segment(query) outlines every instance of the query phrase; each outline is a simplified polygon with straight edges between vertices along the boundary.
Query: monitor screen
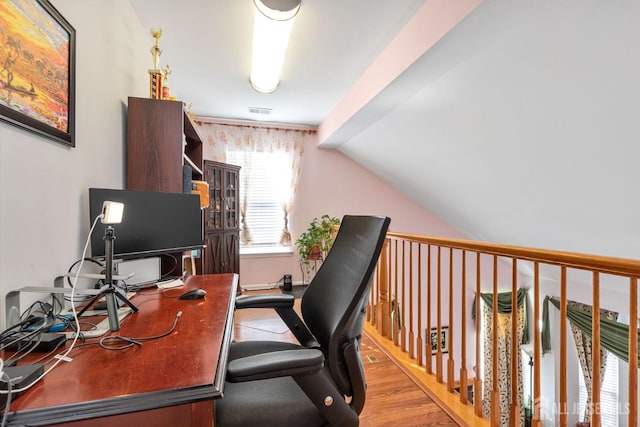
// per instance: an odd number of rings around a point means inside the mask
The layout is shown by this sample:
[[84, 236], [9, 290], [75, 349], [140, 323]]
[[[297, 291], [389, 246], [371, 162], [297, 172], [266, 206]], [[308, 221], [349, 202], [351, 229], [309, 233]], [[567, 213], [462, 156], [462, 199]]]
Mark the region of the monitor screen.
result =
[[[121, 223], [113, 225], [115, 237], [113, 244], [114, 256], [121, 258], [131, 258], [179, 252], [203, 247], [201, 211], [199, 196], [191, 194], [89, 188], [90, 220], [91, 224], [101, 212], [104, 200], [124, 203], [124, 211]], [[93, 257], [105, 257], [104, 231], [106, 227], [99, 219], [91, 236], [91, 252]]]

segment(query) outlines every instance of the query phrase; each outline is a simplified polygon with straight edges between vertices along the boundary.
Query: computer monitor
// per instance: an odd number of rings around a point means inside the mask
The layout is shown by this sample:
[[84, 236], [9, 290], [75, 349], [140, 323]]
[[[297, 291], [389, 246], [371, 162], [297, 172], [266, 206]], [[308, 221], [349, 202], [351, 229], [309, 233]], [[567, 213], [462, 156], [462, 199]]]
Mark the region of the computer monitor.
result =
[[[202, 248], [203, 244], [202, 231], [202, 222], [199, 196], [190, 194], [144, 191], [89, 188], [90, 219], [91, 223], [100, 215], [104, 201], [113, 201], [125, 203], [122, 222], [113, 226], [115, 230], [114, 257], [125, 259], [138, 258]], [[106, 225], [98, 221], [91, 237], [91, 252], [93, 258], [100, 258], [105, 256], [104, 232]]]

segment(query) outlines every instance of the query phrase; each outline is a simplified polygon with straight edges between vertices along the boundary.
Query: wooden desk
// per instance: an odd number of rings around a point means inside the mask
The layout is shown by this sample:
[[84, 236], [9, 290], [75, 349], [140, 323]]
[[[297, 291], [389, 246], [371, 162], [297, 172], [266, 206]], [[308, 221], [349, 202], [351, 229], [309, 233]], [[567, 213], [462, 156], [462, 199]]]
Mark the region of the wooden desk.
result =
[[[222, 397], [229, 343], [232, 337], [233, 313], [238, 277], [234, 274], [191, 276], [186, 279], [184, 287], [165, 290], [164, 295], [153, 289], [144, 290], [130, 300], [140, 309], [123, 320], [119, 331], [110, 334], [132, 338], [154, 336], [167, 332], [171, 327], [179, 311], [183, 311], [175, 330], [169, 335], [123, 351], [109, 351], [94, 345], [76, 348], [68, 355], [74, 359], [71, 363], [62, 362], [38, 383], [11, 402], [8, 425], [40, 426], [44, 425], [120, 427], [125, 425], [178, 427], [183, 426], [212, 426], [214, 422], [214, 400]], [[185, 291], [198, 287], [207, 290], [206, 298], [201, 300], [180, 300], [176, 297]]]

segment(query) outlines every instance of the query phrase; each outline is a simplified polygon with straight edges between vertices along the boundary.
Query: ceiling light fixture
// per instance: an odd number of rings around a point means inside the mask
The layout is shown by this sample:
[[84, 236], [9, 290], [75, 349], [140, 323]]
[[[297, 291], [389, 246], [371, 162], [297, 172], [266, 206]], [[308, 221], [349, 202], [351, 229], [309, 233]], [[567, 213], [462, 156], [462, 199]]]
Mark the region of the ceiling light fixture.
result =
[[254, 0], [254, 25], [252, 55], [252, 63], [250, 79], [250, 83], [254, 90], [263, 93], [272, 93], [278, 88], [285, 55], [294, 19], [300, 8], [301, 0]]

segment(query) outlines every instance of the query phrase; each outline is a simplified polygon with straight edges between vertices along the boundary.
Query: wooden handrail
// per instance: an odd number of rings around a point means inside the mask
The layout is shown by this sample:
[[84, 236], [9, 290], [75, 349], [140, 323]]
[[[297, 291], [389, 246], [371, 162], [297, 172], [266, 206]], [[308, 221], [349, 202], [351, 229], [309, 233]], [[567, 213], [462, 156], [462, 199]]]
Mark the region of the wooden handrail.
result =
[[522, 260], [543, 262], [548, 264], [617, 275], [632, 276], [640, 276], [640, 260], [586, 254], [582, 253], [532, 248], [459, 239], [452, 239], [422, 236], [418, 235], [393, 232], [388, 232], [389, 237], [442, 247], [472, 251], [490, 255], [502, 256]]

